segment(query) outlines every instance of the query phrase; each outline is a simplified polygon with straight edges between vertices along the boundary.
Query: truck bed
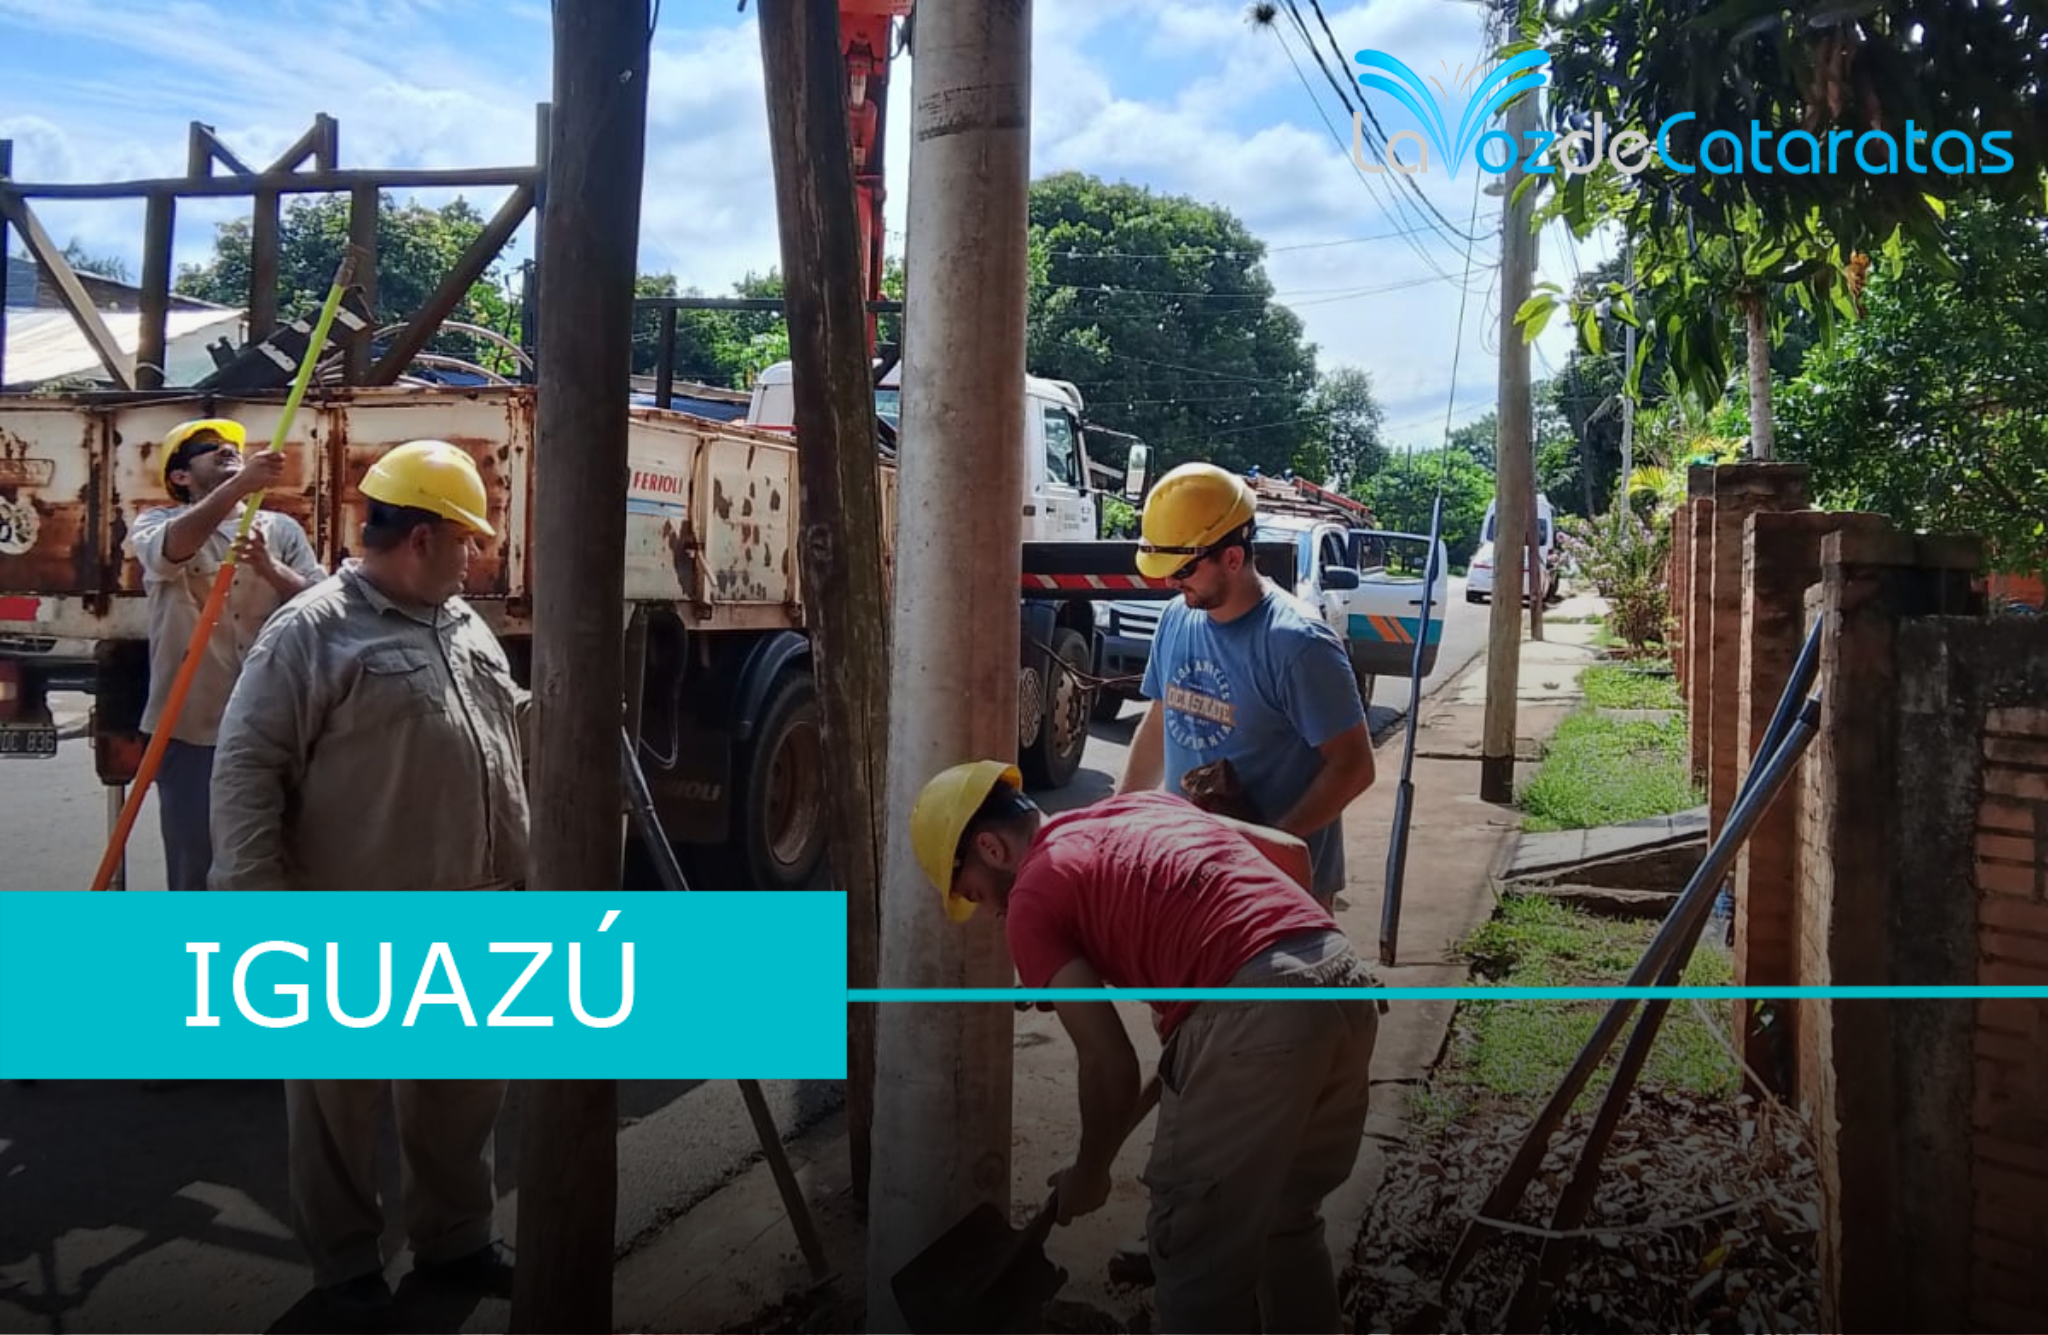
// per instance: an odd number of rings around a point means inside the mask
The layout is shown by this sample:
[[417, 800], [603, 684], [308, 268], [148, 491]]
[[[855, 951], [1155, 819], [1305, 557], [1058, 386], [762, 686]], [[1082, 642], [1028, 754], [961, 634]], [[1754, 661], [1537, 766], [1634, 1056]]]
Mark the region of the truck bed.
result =
[[[0, 636], [22, 641], [140, 639], [147, 635], [141, 571], [122, 546], [138, 513], [171, 502], [156, 480], [156, 444], [174, 423], [196, 416], [229, 416], [247, 425], [252, 449], [266, 445], [282, 410], [283, 395], [199, 397], [177, 393], [0, 398]], [[671, 604], [698, 630], [800, 628], [803, 622], [795, 546], [796, 450], [786, 437], [655, 408], [630, 409], [625, 598]], [[307, 395], [284, 448], [290, 463], [283, 483], [263, 503], [300, 521], [329, 569], [352, 553], [365, 513], [358, 487], [365, 471], [385, 450], [410, 439], [439, 438], [461, 445], [476, 459], [489, 495], [489, 518], [497, 533], [472, 561], [465, 595], [503, 637], [529, 634], [535, 399], [531, 386], [473, 388], [329, 389]], [[885, 546], [893, 529], [895, 469], [881, 465]]]

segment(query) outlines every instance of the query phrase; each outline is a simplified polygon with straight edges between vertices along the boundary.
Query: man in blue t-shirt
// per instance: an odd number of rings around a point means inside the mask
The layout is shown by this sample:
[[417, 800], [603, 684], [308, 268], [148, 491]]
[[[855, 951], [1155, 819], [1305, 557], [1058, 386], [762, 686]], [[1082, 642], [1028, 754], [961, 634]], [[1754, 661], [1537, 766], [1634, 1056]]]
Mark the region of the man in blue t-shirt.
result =
[[[1153, 703], [1136, 731], [1119, 793], [1160, 787], [1180, 793], [1191, 771], [1202, 789], [1240, 792], [1255, 810], [1227, 812], [1294, 834], [1310, 846], [1315, 897], [1327, 908], [1345, 883], [1340, 814], [1376, 777], [1370, 733], [1344, 642], [1307, 604], [1261, 577], [1252, 561], [1256, 499], [1244, 480], [1214, 465], [1189, 463], [1162, 477], [1146, 502], [1138, 567], [1148, 577], [1169, 579], [1182, 596], [1165, 607], [1152, 647], [1141, 693]], [[1235, 781], [1199, 772], [1218, 761], [1227, 762]]]

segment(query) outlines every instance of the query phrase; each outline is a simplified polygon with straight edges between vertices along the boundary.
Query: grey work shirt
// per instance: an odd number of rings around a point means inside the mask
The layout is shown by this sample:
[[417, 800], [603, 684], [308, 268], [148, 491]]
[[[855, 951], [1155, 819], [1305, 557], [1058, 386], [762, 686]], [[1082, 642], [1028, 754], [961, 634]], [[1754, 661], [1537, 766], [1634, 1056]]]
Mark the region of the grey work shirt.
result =
[[[148, 609], [150, 674], [149, 692], [141, 722], [143, 732], [155, 732], [220, 567], [224, 563], [239, 527], [242, 510], [238, 506], [189, 558], [175, 562], [163, 552], [170, 524], [191, 509], [187, 504], [148, 511], [137, 517], [126, 544], [142, 568]], [[214, 745], [220, 720], [240, 668], [269, 617], [285, 600], [269, 582], [239, 562], [220, 619], [208, 637], [204, 656], [171, 732], [172, 738], [195, 746]], [[260, 510], [253, 524], [261, 527], [266, 547], [276, 563], [315, 583], [327, 576], [301, 526], [287, 515]]]
[[211, 789], [214, 854], [210, 890], [496, 890], [523, 884], [527, 875], [528, 809], [524, 770], [531, 696], [516, 684], [496, 635], [459, 597], [432, 609], [397, 603], [370, 584], [352, 559], [337, 574], [296, 597], [271, 619], [247, 660], [223, 718]]

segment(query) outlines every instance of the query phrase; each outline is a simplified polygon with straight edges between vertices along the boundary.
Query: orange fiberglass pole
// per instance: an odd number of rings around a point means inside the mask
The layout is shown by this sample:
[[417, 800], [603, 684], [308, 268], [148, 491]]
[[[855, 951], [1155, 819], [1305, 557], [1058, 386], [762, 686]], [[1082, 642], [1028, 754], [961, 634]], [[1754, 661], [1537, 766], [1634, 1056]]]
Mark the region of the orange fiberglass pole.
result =
[[[207, 642], [224, 608], [238, 561], [232, 544], [219, 568], [167, 700], [100, 863], [90, 890], [106, 891], [122, 859], [128, 839], [197, 672]], [[342, 260], [310, 338], [268, 448], [274, 452], [282, 448], [356, 262], [351, 252]], [[236, 544], [248, 536], [264, 497], [259, 491], [246, 501], [236, 534]]]

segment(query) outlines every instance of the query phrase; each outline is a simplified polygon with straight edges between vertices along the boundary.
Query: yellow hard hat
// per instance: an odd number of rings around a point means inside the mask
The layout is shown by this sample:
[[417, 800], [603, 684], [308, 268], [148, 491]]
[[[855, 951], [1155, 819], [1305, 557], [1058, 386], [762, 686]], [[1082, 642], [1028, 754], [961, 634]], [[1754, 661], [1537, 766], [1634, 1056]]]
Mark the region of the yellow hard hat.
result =
[[1147, 499], [1142, 516], [1142, 537], [1135, 565], [1147, 578], [1166, 578], [1253, 519], [1256, 511], [1256, 498], [1243, 477], [1207, 462], [1180, 465], [1158, 480]]
[[1023, 781], [1018, 768], [997, 760], [980, 760], [954, 765], [929, 780], [922, 790], [911, 815], [911, 841], [916, 860], [940, 892], [949, 920], [963, 923], [975, 913], [975, 904], [952, 893], [952, 882], [960, 840], [965, 827], [999, 782], [1007, 782], [1021, 792]]
[[442, 440], [416, 440], [396, 447], [380, 458], [368, 471], [361, 486], [362, 495], [387, 504], [425, 510], [455, 522], [483, 536], [496, 536], [485, 516], [489, 508], [485, 486], [473, 458], [460, 447]]
[[168, 476], [171, 461], [184, 444], [205, 432], [216, 435], [239, 453], [246, 446], [246, 429], [239, 423], [229, 419], [210, 418], [190, 420], [178, 424], [165, 434], [156, 460], [160, 486], [169, 489]]

